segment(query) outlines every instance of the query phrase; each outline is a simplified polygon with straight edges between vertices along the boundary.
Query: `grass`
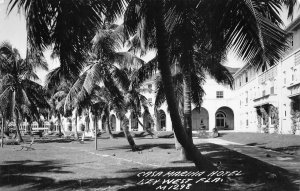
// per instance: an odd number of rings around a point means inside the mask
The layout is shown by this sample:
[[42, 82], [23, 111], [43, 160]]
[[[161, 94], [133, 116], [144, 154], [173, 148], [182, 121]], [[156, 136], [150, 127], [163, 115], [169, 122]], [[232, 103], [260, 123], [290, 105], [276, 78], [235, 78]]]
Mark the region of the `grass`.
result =
[[270, 149], [281, 152], [288, 153], [286, 154], [299, 155], [300, 157], [300, 137], [297, 135], [285, 135], [273, 134], [253, 133], [220, 133], [221, 139], [244, 144], [251, 146], [257, 146], [263, 148]]
[[[43, 138], [53, 140], [40, 143], [38, 142], [33, 145], [34, 150], [28, 151], [20, 151], [20, 145], [9, 145], [0, 150], [0, 190], [100, 190], [155, 190], [154, 186], [140, 186], [136, 184], [139, 180], [136, 173], [148, 170], [156, 171], [181, 170], [181, 171], [190, 170], [195, 171], [193, 163], [179, 160], [180, 152], [174, 148], [174, 139], [153, 139], [149, 137], [139, 138], [135, 138], [136, 144], [143, 148], [142, 152], [132, 152], [125, 138], [108, 139], [102, 136], [98, 138], [98, 150], [94, 151], [94, 140], [88, 139], [82, 144], [77, 141], [65, 142], [60, 139], [53, 137]], [[203, 152], [213, 163], [222, 163], [222, 170], [240, 170], [245, 174], [242, 176], [229, 178], [218, 184], [214, 183], [199, 183], [194, 185], [190, 190], [281, 190], [298, 190], [298, 185], [293, 182], [300, 179], [299, 174], [294, 173], [266, 163], [221, 146], [209, 143], [202, 143], [200, 139], [195, 139], [194, 141], [201, 152]], [[270, 174], [275, 174], [275, 178], [270, 176]]]

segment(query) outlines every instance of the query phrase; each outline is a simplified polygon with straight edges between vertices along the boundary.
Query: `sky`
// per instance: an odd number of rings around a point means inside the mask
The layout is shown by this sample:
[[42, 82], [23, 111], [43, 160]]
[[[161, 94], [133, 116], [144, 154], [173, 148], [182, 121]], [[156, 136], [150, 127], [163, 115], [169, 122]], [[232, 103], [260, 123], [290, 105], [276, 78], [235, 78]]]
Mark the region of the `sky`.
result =
[[[7, 16], [7, 7], [9, 0], [0, 0], [0, 43], [4, 41], [9, 41], [13, 46], [19, 50], [22, 57], [24, 58], [26, 53], [26, 26], [25, 21], [24, 14], [20, 13], [20, 15], [15, 9]], [[232, 52], [229, 52], [225, 65], [232, 67], [242, 67], [244, 64], [240, 59], [236, 58]], [[59, 66], [59, 62], [50, 58], [51, 51], [47, 50], [44, 54], [50, 70], [51, 70]], [[47, 72], [39, 70], [37, 72], [41, 80], [38, 82], [42, 84], [44, 83], [45, 76]], [[286, 27], [290, 22], [287, 18], [287, 12], [285, 9], [281, 14], [281, 15]], [[150, 60], [154, 55], [153, 51], [152, 53], [142, 59], [146, 61]], [[298, 9], [295, 12], [294, 18], [296, 18], [300, 13]]]

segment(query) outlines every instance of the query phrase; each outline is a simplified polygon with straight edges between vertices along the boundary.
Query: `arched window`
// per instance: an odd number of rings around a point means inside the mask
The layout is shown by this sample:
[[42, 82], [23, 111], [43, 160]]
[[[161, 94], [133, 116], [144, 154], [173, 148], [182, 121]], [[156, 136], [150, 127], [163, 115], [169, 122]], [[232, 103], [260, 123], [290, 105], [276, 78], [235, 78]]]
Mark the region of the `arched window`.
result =
[[162, 110], [159, 111], [160, 115], [160, 122], [161, 130], [164, 130], [165, 132], [166, 128], [166, 115], [164, 111]]
[[219, 127], [225, 127], [226, 116], [225, 113], [221, 112], [217, 112], [216, 117], [216, 126]]

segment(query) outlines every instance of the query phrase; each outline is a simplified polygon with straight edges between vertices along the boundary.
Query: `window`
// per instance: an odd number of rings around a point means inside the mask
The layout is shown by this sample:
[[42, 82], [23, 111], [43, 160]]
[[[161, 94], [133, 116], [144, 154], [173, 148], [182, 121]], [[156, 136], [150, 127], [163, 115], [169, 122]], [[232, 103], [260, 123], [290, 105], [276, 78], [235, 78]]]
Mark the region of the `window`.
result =
[[266, 91], [264, 89], [262, 92], [262, 96], [265, 96], [266, 95]]
[[246, 126], [247, 128], [249, 124], [248, 117], [248, 113], [246, 113]]
[[285, 71], [283, 72], [284, 78], [284, 86], [286, 83], [286, 72]]
[[216, 94], [216, 98], [223, 98], [224, 97], [223, 92], [224, 91], [217, 91]]
[[219, 127], [225, 127], [225, 125], [226, 115], [222, 112], [218, 112], [216, 115], [216, 126]]
[[246, 101], [245, 99], [247, 105], [248, 103], [248, 91], [246, 91]]
[[248, 80], [248, 74], [246, 72], [245, 77], [245, 81], [247, 84]]

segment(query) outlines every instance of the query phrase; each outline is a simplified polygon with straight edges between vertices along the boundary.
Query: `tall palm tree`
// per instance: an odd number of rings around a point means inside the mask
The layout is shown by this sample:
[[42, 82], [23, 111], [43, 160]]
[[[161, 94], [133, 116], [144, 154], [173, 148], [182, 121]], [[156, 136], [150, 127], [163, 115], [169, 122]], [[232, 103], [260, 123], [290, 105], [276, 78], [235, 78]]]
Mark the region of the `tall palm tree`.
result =
[[39, 79], [35, 72], [35, 68], [38, 66], [42, 68], [47, 69], [47, 65], [42, 58], [35, 59], [35, 55], [29, 56], [25, 59], [22, 59], [17, 49], [12, 48], [11, 44], [5, 42], [0, 45], [0, 55], [1, 59], [0, 64], [0, 69], [2, 77], [0, 91], [0, 105], [3, 112], [5, 110], [10, 111], [5, 114], [6, 119], [14, 120], [16, 124], [18, 140], [23, 141], [20, 133], [19, 126], [19, 120], [24, 118], [26, 116], [30, 116], [37, 119], [39, 118], [38, 108], [48, 108], [49, 106], [46, 101], [44, 97], [45, 93], [42, 86], [31, 80], [35, 79]]

